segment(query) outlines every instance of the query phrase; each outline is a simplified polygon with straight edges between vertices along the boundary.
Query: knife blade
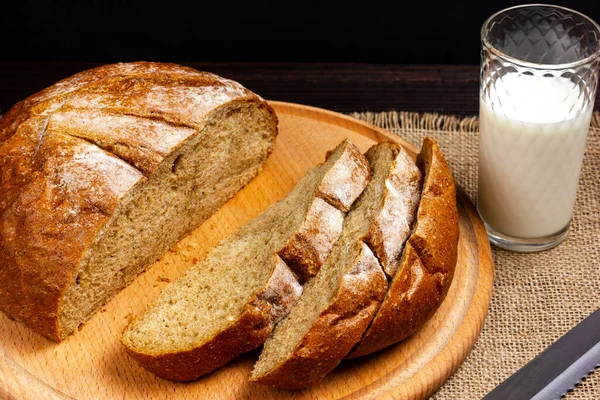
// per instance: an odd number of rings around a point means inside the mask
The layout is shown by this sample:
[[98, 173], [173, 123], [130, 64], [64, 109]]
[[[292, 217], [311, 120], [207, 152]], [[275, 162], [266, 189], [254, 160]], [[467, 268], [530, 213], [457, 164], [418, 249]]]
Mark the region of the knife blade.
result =
[[596, 368], [600, 366], [600, 309], [598, 309], [515, 373], [485, 396], [483, 400], [543, 400], [558, 399]]

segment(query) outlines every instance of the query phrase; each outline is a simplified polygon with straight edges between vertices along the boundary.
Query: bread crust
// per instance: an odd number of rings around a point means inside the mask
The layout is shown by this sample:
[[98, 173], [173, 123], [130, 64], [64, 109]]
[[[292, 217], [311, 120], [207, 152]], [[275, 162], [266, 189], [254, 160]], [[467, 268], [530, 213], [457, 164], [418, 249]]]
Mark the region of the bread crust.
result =
[[308, 211], [302, 227], [296, 232], [278, 252], [281, 257], [303, 282], [316, 275], [323, 264], [342, 230], [344, 214], [359, 196], [371, 178], [371, 170], [368, 162], [358, 148], [347, 139], [326, 155], [328, 160], [335, 155], [338, 157], [333, 165], [325, 174], [315, 194], [315, 198]]
[[[318, 189], [317, 196], [323, 199], [335, 207], [342, 211], [347, 212], [350, 208], [358, 196], [360, 195], [370, 179], [370, 169], [369, 164], [358, 148], [347, 139], [342, 142], [343, 152], [340, 158], [340, 162], [336, 163], [327, 173]], [[339, 185], [339, 182], [346, 182], [347, 180], [354, 184], [346, 185]]]
[[367, 159], [371, 161], [371, 153], [375, 153], [380, 146], [386, 146], [392, 154], [393, 160], [389, 168], [382, 188], [379, 207], [368, 233], [363, 240], [374, 252], [387, 276], [391, 277], [395, 275], [398, 264], [398, 259], [411, 230], [419, 202], [422, 185], [422, 174], [405, 150], [396, 143], [384, 142], [371, 147], [366, 154]]
[[274, 255], [272, 259], [274, 265], [272, 273], [264, 288], [247, 303], [239, 319], [218, 334], [214, 338], [203, 345], [186, 351], [174, 352], [155, 355], [151, 355], [135, 351], [124, 342], [127, 353], [149, 371], [164, 379], [175, 381], [188, 381], [193, 380], [222, 366], [237, 356], [261, 345], [270, 334], [276, 322], [282, 317], [287, 314], [302, 293], [302, 287], [297, 281], [295, 276], [287, 266], [278, 256]]
[[65, 335], [58, 323], [60, 300], [68, 285], [72, 284], [83, 253], [102, 226], [109, 220], [120, 201], [129, 191], [146, 180], [166, 157], [199, 132], [208, 116], [223, 105], [236, 101], [257, 103], [268, 111], [276, 122], [275, 113], [261, 98], [236, 83], [211, 74], [172, 64], [138, 62], [109, 65], [82, 72], [59, 82], [15, 105], [0, 121], [0, 214], [0, 308], [11, 318], [24, 323], [47, 338], [60, 342]]
[[361, 249], [353, 267], [345, 274], [334, 300], [327, 309], [322, 312], [289, 358], [274, 369], [256, 378], [251, 378], [252, 382], [293, 390], [299, 390], [316, 384], [335, 368], [356, 342], [360, 340], [362, 334], [370, 322], [386, 292], [387, 282], [385, 275], [378, 261], [366, 244], [360, 242]]
[[391, 282], [388, 292], [372, 322], [361, 341], [350, 353], [347, 358], [354, 358], [372, 353], [402, 340], [416, 332], [435, 312], [446, 296], [453, 277], [457, 259], [459, 232], [455, 185], [449, 168], [435, 141], [426, 137], [416, 163], [425, 176], [421, 199], [417, 215], [417, 223], [404, 249], [398, 272]]
[[302, 227], [291, 237], [278, 253], [281, 258], [296, 272], [300, 281], [304, 282], [317, 273], [325, 261], [333, 245], [339, 236], [342, 230], [344, 216], [343, 212], [334, 207], [321, 198], [317, 197], [313, 202], [310, 207]]

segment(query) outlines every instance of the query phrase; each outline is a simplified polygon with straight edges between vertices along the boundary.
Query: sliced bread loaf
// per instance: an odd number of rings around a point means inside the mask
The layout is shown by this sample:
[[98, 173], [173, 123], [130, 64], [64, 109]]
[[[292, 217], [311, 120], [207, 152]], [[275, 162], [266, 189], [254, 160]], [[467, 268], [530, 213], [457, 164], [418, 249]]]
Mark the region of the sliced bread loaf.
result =
[[393, 274], [395, 259], [400, 252], [416, 213], [420, 191], [421, 174], [404, 150], [392, 143], [381, 143], [371, 148], [366, 154], [372, 169], [372, 179], [345, 219], [341, 237], [335, 244], [328, 259], [316, 276], [308, 282], [298, 303], [287, 317], [277, 325], [272, 335], [266, 342], [262, 353], [251, 374], [251, 381], [288, 389], [301, 389], [319, 382], [334, 368], [361, 338], [387, 291], [387, 280], [379, 261]]
[[274, 145], [277, 132], [277, 117], [265, 101], [235, 82], [178, 65], [140, 62], [99, 67], [68, 78], [17, 104], [0, 121], [0, 293], [0, 309], [12, 318], [25, 324], [50, 339], [60, 341], [73, 332], [137, 275], [165, 252], [176, 242], [210, 216], [258, 173]]
[[149, 307], [143, 316], [130, 324], [123, 333], [122, 342], [130, 355], [150, 371], [163, 378], [178, 381], [192, 380], [223, 365], [236, 356], [259, 346], [267, 338], [276, 322], [286, 315], [301, 293], [302, 287], [283, 260], [287, 261], [301, 274], [315, 270], [326, 258], [341, 231], [344, 213], [365, 188], [370, 175], [368, 162], [356, 147], [348, 141], [344, 141], [328, 157], [326, 162], [308, 172], [289, 195], [225, 239], [181, 278], [167, 286], [156, 302]]
[[452, 280], [456, 263], [459, 232], [455, 185], [450, 170], [435, 141], [426, 137], [416, 163], [425, 176], [423, 188], [414, 231], [409, 238], [402, 255], [399, 271], [392, 280], [387, 295], [360, 343], [353, 349], [347, 358], [353, 358], [372, 353], [404, 339], [418, 330], [435, 312], [445, 297]]

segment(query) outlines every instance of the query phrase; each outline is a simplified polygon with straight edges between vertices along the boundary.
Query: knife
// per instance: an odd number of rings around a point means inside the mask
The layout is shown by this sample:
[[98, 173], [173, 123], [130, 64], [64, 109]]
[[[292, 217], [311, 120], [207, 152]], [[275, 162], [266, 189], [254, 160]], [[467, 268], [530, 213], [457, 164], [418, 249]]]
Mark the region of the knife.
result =
[[558, 399], [596, 368], [600, 366], [600, 309], [598, 309], [515, 373], [485, 396], [482, 400], [553, 400]]

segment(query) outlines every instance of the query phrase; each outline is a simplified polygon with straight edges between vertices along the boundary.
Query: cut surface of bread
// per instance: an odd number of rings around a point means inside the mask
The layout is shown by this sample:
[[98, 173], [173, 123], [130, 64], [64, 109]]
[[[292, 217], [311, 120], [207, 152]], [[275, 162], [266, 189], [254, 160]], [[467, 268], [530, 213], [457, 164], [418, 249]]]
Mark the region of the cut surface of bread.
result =
[[208, 118], [205, 128], [198, 135], [168, 157], [154, 172], [143, 185], [133, 189], [124, 197], [111, 218], [99, 232], [82, 257], [74, 284], [67, 288], [60, 307], [59, 322], [64, 335], [74, 331], [82, 321], [86, 320], [122, 288], [130, 283], [142, 268], [152, 263], [188, 232], [196, 228], [257, 174], [262, 166], [260, 158], [268, 154], [273, 143], [262, 136], [272, 129], [272, 123], [262, 109], [250, 105], [233, 104], [223, 107]]
[[163, 378], [178, 381], [193, 380], [223, 365], [236, 356], [259, 346], [267, 338], [276, 322], [286, 315], [301, 293], [302, 287], [286, 263], [287, 259], [294, 261], [290, 264], [298, 271], [306, 271], [320, 264], [326, 257], [341, 231], [344, 213], [365, 188], [370, 176], [368, 162], [356, 147], [348, 141], [343, 141], [328, 157], [326, 162], [310, 170], [307, 174], [286, 197], [223, 240], [199, 263], [178, 280], [168, 285], [156, 301], [148, 308], [143, 316], [128, 326], [123, 334], [122, 341], [130, 355], [150, 371]]
[[334, 368], [361, 338], [385, 294], [387, 289], [387, 280], [379, 261], [393, 269], [394, 258], [401, 250], [415, 216], [420, 192], [421, 173], [402, 148], [392, 143], [382, 143], [372, 147], [366, 154], [372, 169], [372, 179], [345, 219], [341, 237], [335, 244], [328, 259], [317, 275], [305, 285], [304, 291], [298, 303], [286, 318], [279, 323], [267, 341], [251, 375], [251, 381], [288, 389], [301, 389], [318, 383]]
[[0, 308], [13, 319], [23, 322], [47, 338], [60, 341], [73, 332], [111, 298], [180, 239], [212, 214], [258, 173], [273, 148], [277, 132], [277, 117], [265, 101], [233, 81], [172, 64], [150, 63], [112, 64], [83, 72], [60, 82], [16, 105], [0, 122], [0, 191], [6, 194], [0, 203]]
[[387, 294], [372, 322], [361, 341], [347, 357], [351, 358], [367, 355], [403, 340], [418, 330], [435, 312], [444, 299], [452, 280], [457, 260], [459, 231], [456, 201], [456, 191], [450, 170], [435, 141], [426, 137], [416, 163], [425, 176], [415, 227], [404, 248], [398, 272], [391, 281]]

